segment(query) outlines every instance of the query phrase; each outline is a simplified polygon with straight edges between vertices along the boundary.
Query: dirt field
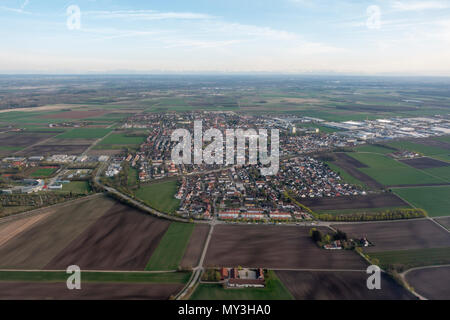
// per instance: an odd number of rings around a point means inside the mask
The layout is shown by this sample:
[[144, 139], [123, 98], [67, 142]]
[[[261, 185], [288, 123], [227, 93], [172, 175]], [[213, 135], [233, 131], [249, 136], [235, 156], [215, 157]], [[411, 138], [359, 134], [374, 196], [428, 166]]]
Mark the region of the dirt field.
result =
[[189, 268], [197, 266], [199, 262], [204, 245], [206, 241], [209, 230], [209, 225], [203, 225], [197, 224], [194, 229], [192, 233], [191, 237], [181, 262], [181, 266], [185, 268]]
[[75, 264], [86, 270], [144, 270], [149, 259], [170, 224], [169, 221], [159, 219], [130, 208], [121, 204], [117, 203], [89, 228], [72, 241], [67, 247], [58, 254], [46, 265], [45, 269], [54, 270], [60, 270], [65, 269], [70, 265]]
[[422, 145], [424, 145], [436, 147], [448, 150], [450, 150], [450, 144], [443, 141], [436, 140], [431, 138], [427, 139], [426, 138], [424, 139], [417, 139], [407, 140], [414, 143], [424, 144]]
[[377, 189], [381, 189], [384, 187], [375, 180], [366, 174], [357, 169], [360, 168], [366, 168], [368, 166], [355, 159], [345, 153], [336, 153], [337, 160], [333, 162], [351, 175], [362, 182], [370, 188]]
[[41, 118], [50, 119], [81, 119], [95, 117], [99, 117], [107, 113], [106, 111], [100, 110], [83, 111], [79, 110], [81, 111], [72, 111], [60, 112], [55, 114], [45, 115], [41, 116]]
[[82, 283], [82, 290], [68, 290], [65, 283], [55, 282], [56, 283], [36, 282], [0, 282], [0, 300], [167, 300], [170, 296], [182, 290], [183, 284], [150, 284], [128, 283]]
[[406, 274], [406, 279], [409, 284], [414, 288], [416, 292], [428, 299], [437, 300], [450, 300], [450, 287], [449, 283], [450, 275], [450, 267], [440, 267], [438, 268], [425, 268], [412, 271]]
[[403, 160], [399, 160], [399, 162], [401, 162], [410, 166], [417, 169], [426, 169], [433, 168], [450, 166], [450, 163], [445, 162], [426, 157], [422, 157], [422, 158], [411, 159]]
[[427, 220], [410, 220], [406, 221], [384, 222], [333, 225], [332, 227], [339, 229], [345, 232], [350, 236], [354, 236], [361, 237], [366, 236], [375, 246], [363, 249], [368, 252], [393, 251], [397, 250], [420, 249], [429, 248], [450, 247], [450, 234], [431, 221]]
[[54, 132], [52, 134], [20, 133], [10, 133], [0, 134], [0, 146], [17, 147], [24, 147], [32, 145], [44, 140], [51, 138], [53, 136], [59, 134]]
[[217, 225], [215, 229], [208, 250], [205, 262], [206, 266], [219, 266], [234, 267], [238, 266], [249, 267], [261, 267], [270, 269], [307, 268], [317, 269], [321, 268], [338, 269], [365, 269], [366, 263], [355, 252], [345, 251], [328, 251], [319, 248], [309, 237], [309, 228], [299, 227], [271, 226], [259, 226]]
[[294, 297], [297, 300], [404, 300], [415, 299], [415, 297], [389, 277], [383, 274], [381, 280], [381, 290], [368, 290], [366, 283], [368, 276], [364, 271], [360, 272], [320, 272], [298, 271], [276, 271], [277, 275]]
[[53, 144], [55, 145], [42, 144], [44, 145], [35, 145], [30, 148], [25, 150], [18, 153], [18, 155], [28, 156], [39, 155], [44, 155], [42, 156], [48, 155], [59, 154], [78, 155], [84, 152], [91, 144], [83, 145], [65, 145], [57, 144], [59, 145]]
[[449, 230], [450, 230], [450, 217], [445, 217], [441, 218], [435, 218], [435, 222], [436, 221], [443, 226]]
[[4, 223], [0, 223], [0, 247], [19, 234], [25, 231], [35, 224], [43, 219], [54, 212], [50, 211], [43, 214], [36, 215], [22, 219], [14, 220]]
[[301, 203], [314, 210], [334, 210], [357, 209], [377, 208], [398, 207], [402, 206], [409, 207], [409, 205], [394, 194], [392, 193], [381, 193], [379, 194], [371, 194], [364, 196], [357, 196], [326, 198], [300, 199]]
[[44, 219], [38, 222], [25, 231], [19, 234], [0, 247], [0, 268], [7, 269], [41, 269], [55, 256], [87, 228], [92, 224], [107, 211], [117, 203], [107, 198], [97, 197], [96, 198], [78, 201], [67, 206], [48, 210], [55, 210], [55, 212]]

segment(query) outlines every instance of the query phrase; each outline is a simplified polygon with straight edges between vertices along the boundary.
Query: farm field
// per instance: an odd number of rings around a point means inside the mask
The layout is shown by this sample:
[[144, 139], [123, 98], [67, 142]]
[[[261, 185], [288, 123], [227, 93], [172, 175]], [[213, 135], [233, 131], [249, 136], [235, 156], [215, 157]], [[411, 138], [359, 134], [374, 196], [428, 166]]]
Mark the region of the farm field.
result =
[[188, 244], [184, 253], [184, 255], [180, 264], [182, 268], [192, 268], [198, 265], [208, 234], [210, 226], [201, 224], [196, 224], [193, 231]]
[[113, 201], [113, 206], [108, 210], [93, 224], [77, 237], [46, 264], [45, 269], [50, 270], [61, 270], [72, 264], [76, 264], [83, 270], [123, 270], [127, 271], [144, 270], [148, 260], [159, 244], [170, 223], [166, 220], [156, 218]]
[[195, 225], [191, 224], [172, 222], [160, 242], [147, 264], [146, 270], [176, 270], [180, 264], [192, 233], [194, 229]]
[[392, 300], [408, 300], [416, 298], [405, 289], [396, 283], [393, 279], [382, 273], [381, 284], [381, 290], [368, 290], [366, 283], [367, 279], [367, 274], [363, 271], [359, 272], [317, 271], [275, 271], [280, 279], [292, 294], [296, 300]]
[[435, 222], [436, 221], [443, 226], [449, 230], [450, 230], [450, 217], [445, 217], [441, 218], [435, 218]]
[[[55, 209], [49, 208], [47, 211], [52, 213], [46, 218], [33, 225], [25, 231], [10, 239], [0, 247], [0, 268], [5, 269], [43, 269], [56, 255], [73, 241], [106, 212], [115, 205], [115, 202], [107, 198], [101, 197], [95, 197], [91, 199], [83, 199]], [[62, 269], [64, 269], [69, 265], [64, 265]]]
[[450, 166], [445, 166], [447, 167], [437, 167], [425, 169], [424, 171], [432, 175], [437, 176], [444, 180], [448, 183], [450, 183]]
[[366, 187], [364, 183], [349, 173], [334, 162], [326, 162], [326, 163], [330, 168], [330, 169], [339, 174], [339, 175], [342, 179], [344, 183], [346, 183], [359, 186], [363, 188], [365, 188]]
[[336, 269], [366, 269], [366, 263], [360, 256], [350, 251], [329, 251], [321, 249], [313, 242], [309, 235], [310, 228], [305, 227], [283, 226], [233, 225], [217, 225], [214, 230], [205, 259], [205, 265], [209, 267], [223, 266], [228, 267], [236, 267], [236, 266], [273, 269], [304, 268], [319, 269], [323, 268]]
[[50, 144], [44, 143], [46, 144], [41, 144], [35, 145], [25, 150], [19, 151], [18, 155], [25, 156], [43, 155], [44, 156], [58, 154], [79, 155], [83, 153], [91, 144], [74, 144], [70, 145], [66, 144]]
[[66, 283], [49, 282], [0, 282], [0, 300], [97, 300], [167, 300], [178, 292], [183, 288], [184, 284], [134, 283], [103, 283], [83, 282], [82, 286], [82, 290], [67, 290]]
[[[99, 282], [103, 283], [107, 282], [130, 283], [140, 282], [147, 283], [186, 283], [189, 279], [191, 274], [188, 272], [153, 273], [135, 272], [93, 272], [85, 271], [83, 274], [83, 281], [90, 282]], [[60, 271], [0, 271], [0, 281], [12, 281], [35, 282], [66, 282], [67, 278], [67, 274], [65, 270]]]
[[445, 180], [427, 174], [388, 157], [384, 155], [365, 153], [352, 153], [349, 155], [369, 167], [365, 168], [357, 169], [368, 175], [380, 183], [386, 186], [409, 185], [438, 184], [447, 182]]
[[424, 268], [416, 270], [409, 271], [406, 275], [406, 280], [415, 290], [417, 292], [428, 299], [437, 300], [450, 300], [450, 286], [448, 285], [448, 281], [443, 281], [443, 279], [450, 279], [450, 267], [446, 267], [428, 268]]
[[200, 283], [189, 300], [292, 300], [292, 296], [286, 288], [284, 284], [279, 280], [275, 272], [269, 270], [266, 276], [266, 288], [253, 288], [231, 289], [226, 289], [221, 286], [223, 285], [215, 284], [208, 284]]
[[144, 186], [143, 186], [136, 191], [135, 194], [137, 198], [143, 201], [151, 207], [161, 212], [168, 213], [174, 213], [178, 209], [179, 205], [179, 200], [174, 197], [174, 196], [177, 191], [177, 181], [168, 181], [166, 182], [156, 183]]
[[355, 148], [355, 152], [362, 153], [372, 153], [385, 154], [389, 154], [394, 152], [397, 151], [393, 148], [385, 147], [387, 146], [368, 144], [364, 144], [366, 145], [362, 145]]
[[396, 148], [400, 150], [406, 150], [421, 153], [421, 154], [445, 161], [450, 161], [450, 150], [431, 145], [429, 142], [425, 142], [426, 144], [419, 143], [411, 141], [395, 141], [388, 143], [388, 147], [389, 146]]
[[421, 249], [403, 250], [376, 252], [369, 253], [369, 257], [378, 259], [380, 261], [380, 265], [384, 267], [390, 265], [394, 265], [403, 266], [404, 270], [421, 266], [438, 265], [443, 265], [450, 264], [450, 247], [445, 247], [441, 248], [433, 248]]
[[369, 209], [403, 207], [409, 207], [409, 205], [392, 193], [380, 193], [378, 194], [369, 194], [365, 196], [350, 196], [330, 198], [321, 198], [299, 199], [298, 201], [304, 205], [314, 210], [326, 211], [327, 210], [339, 211], [358, 209]]
[[419, 187], [405, 188], [393, 189], [393, 192], [400, 196], [403, 199], [410, 203], [414, 206], [426, 210], [429, 215], [433, 217], [442, 216], [450, 216], [450, 186], [442, 186], [440, 187]]
[[439, 168], [446, 167], [450, 172], [450, 163], [442, 161], [427, 157], [423, 157], [419, 158], [402, 160], [399, 160], [399, 162], [406, 164], [411, 167], [422, 170], [424, 169]]
[[342, 171], [348, 173], [352, 177], [358, 181], [357, 186], [361, 183], [371, 189], [377, 190], [378, 189], [382, 189], [383, 186], [378, 182], [368, 175], [357, 169], [367, 167], [366, 165], [358, 161], [350, 156], [346, 153], [335, 153], [337, 160], [331, 163], [338, 167], [337, 171], [341, 172]]
[[103, 139], [99, 144], [100, 146], [107, 145], [139, 145], [145, 141], [145, 137], [143, 136], [129, 136], [128, 137], [126, 133], [114, 133]]
[[437, 248], [450, 246], [450, 234], [437, 225], [433, 222], [425, 219], [419, 220], [395, 221], [384, 222], [345, 224], [336, 224], [332, 225], [333, 228], [341, 230], [345, 232], [351, 237], [367, 237], [369, 241], [375, 245], [364, 249], [364, 251], [370, 253], [374, 252], [400, 250]]
[[75, 128], [55, 137], [58, 139], [97, 139], [102, 138], [107, 134], [112, 131], [111, 129], [97, 128]]
[[50, 211], [42, 214], [38, 214], [28, 217], [20, 218], [7, 219], [3, 219], [0, 223], [0, 247], [5, 243], [19, 234], [25, 231], [32, 226], [52, 213]]

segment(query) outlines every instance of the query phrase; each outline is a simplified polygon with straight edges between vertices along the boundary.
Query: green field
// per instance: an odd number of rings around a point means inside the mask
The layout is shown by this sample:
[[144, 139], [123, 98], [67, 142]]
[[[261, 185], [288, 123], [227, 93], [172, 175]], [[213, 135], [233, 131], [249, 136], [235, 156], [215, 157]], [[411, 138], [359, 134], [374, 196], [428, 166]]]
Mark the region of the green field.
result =
[[359, 186], [363, 188], [367, 188], [367, 186], [362, 182], [358, 179], [349, 174], [348, 172], [334, 163], [329, 161], [325, 163], [330, 167], [330, 169], [339, 174], [339, 175], [343, 180], [344, 183], [346, 183]]
[[128, 170], [128, 176], [127, 180], [128, 186], [132, 186], [136, 185], [139, 179], [139, 173], [137, 169], [130, 167]]
[[72, 182], [65, 184], [63, 184], [62, 192], [69, 192], [81, 194], [88, 193], [92, 190], [88, 181], [72, 181]]
[[110, 132], [112, 131], [111, 129], [97, 128], [76, 128], [57, 136], [56, 138], [61, 139], [97, 139], [102, 138]]
[[166, 213], [175, 213], [179, 206], [179, 200], [173, 197], [177, 191], [177, 181], [167, 181], [169, 182], [155, 183], [150, 185], [144, 186], [138, 189], [135, 194], [137, 198], [143, 201], [151, 207], [159, 211]]
[[443, 248], [421, 249], [408, 250], [394, 251], [390, 251], [371, 253], [368, 255], [372, 258], [375, 258], [379, 260], [382, 267], [385, 267], [389, 265], [403, 265], [407, 269], [415, 267], [433, 265], [450, 264], [450, 247], [445, 247]]
[[146, 267], [146, 270], [176, 270], [180, 264], [181, 260], [183, 257], [184, 253], [195, 225], [191, 224], [172, 222], [168, 229], [164, 235], [155, 251], [152, 255]]
[[380, 183], [386, 186], [395, 185], [434, 184], [443, 183], [447, 180], [432, 176], [422, 171], [409, 166], [384, 155], [371, 153], [349, 153], [349, 155], [368, 166], [368, 168], [359, 168], [359, 170], [365, 173]]
[[[186, 283], [190, 277], [190, 273], [186, 272], [160, 273], [146, 273], [124, 272], [89, 272], [83, 271], [81, 276], [83, 281], [92, 282], [123, 282], [134, 283], [138, 282], [143, 283]], [[56, 271], [41, 271], [37, 272], [25, 271], [0, 271], [0, 281], [16, 281], [39, 282], [66, 282], [68, 276], [66, 272]]]
[[450, 216], [450, 186], [434, 186], [432, 187], [421, 187], [403, 188], [393, 189], [394, 193], [395, 193], [416, 207], [426, 210], [430, 216], [434, 217], [439, 216]]
[[127, 136], [127, 134], [123, 133], [115, 133], [110, 135], [104, 139], [98, 144], [101, 145], [138, 145], [142, 144], [145, 140], [145, 136], [144, 135], [140, 136]]
[[395, 141], [388, 144], [388, 145], [398, 149], [421, 153], [421, 154], [445, 161], [450, 161], [450, 150], [442, 149], [438, 147], [416, 143], [408, 141]]
[[274, 271], [269, 271], [266, 276], [266, 288], [258, 288], [226, 289], [220, 284], [199, 284], [197, 288], [192, 295], [190, 299], [193, 300], [293, 300], [293, 297], [283, 283], [279, 280]]
[[423, 171], [434, 176], [440, 177], [448, 182], [450, 182], [450, 166], [446, 166], [448, 167], [439, 167], [424, 169]]
[[355, 149], [356, 152], [367, 152], [371, 153], [388, 154], [395, 152], [396, 151], [382, 146], [376, 145], [365, 144], [357, 147]]
[[38, 168], [38, 169], [34, 171], [31, 173], [31, 177], [49, 177], [58, 170], [56, 169], [58, 168]]

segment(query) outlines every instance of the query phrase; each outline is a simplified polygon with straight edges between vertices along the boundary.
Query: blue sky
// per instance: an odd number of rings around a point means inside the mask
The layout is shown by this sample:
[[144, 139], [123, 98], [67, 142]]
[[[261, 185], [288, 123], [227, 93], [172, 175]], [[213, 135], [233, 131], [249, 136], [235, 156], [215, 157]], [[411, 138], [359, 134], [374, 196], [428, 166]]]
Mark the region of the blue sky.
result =
[[[332, 73], [450, 75], [450, 0], [270, 0], [174, 0], [158, 1], [78, 0], [72, 1], [0, 0], [0, 73], [45, 73], [136, 72], [141, 73], [164, 72], [223, 72]], [[75, 10], [68, 11], [68, 7], [80, 10], [79, 20]]]

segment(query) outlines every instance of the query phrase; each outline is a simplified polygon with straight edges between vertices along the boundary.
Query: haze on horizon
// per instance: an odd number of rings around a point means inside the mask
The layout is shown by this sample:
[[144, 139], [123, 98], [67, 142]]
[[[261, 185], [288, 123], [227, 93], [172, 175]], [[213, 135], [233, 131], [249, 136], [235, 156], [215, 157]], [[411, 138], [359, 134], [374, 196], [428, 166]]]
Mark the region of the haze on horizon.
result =
[[[450, 76], [450, 0], [278, 0], [223, 0], [161, 1], [75, 0], [70, 2], [25, 0], [0, 0], [0, 74], [24, 73], [71, 74], [100, 73], [185, 73], [195, 72], [248, 73], [259, 72], [284, 73], [402, 74]], [[80, 8], [79, 20], [75, 9]]]

